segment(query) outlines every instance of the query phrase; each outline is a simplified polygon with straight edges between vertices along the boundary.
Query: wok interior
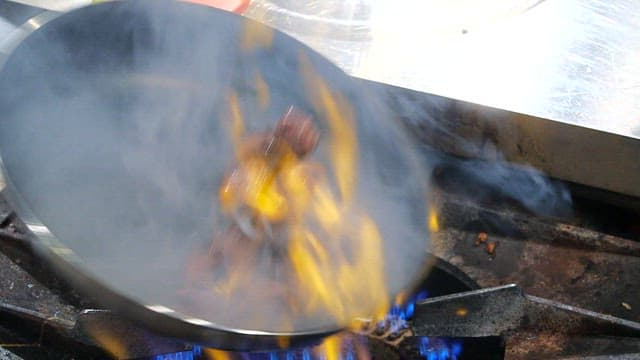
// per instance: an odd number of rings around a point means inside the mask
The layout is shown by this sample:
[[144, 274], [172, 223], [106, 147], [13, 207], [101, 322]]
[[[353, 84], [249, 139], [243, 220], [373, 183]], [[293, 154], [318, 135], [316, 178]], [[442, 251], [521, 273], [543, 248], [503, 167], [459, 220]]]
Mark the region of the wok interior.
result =
[[[249, 21], [214, 9], [180, 3], [143, 1], [101, 4], [66, 14], [39, 29], [15, 50], [0, 74], [0, 153], [8, 175], [24, 203], [53, 234], [81, 260], [82, 268], [109, 288], [144, 305], [156, 305], [227, 328], [272, 331], [305, 331], [341, 325], [321, 311], [291, 314], [290, 304], [270, 300], [273, 276], [257, 266], [238, 292], [225, 297], [215, 293], [213, 275], [195, 287], [186, 287], [185, 270], [197, 255], [205, 252], [217, 232], [229, 225], [229, 219], [220, 213], [217, 195], [223, 175], [233, 163], [233, 147], [225, 124], [229, 121], [229, 93], [237, 92], [247, 133], [270, 129], [291, 104], [314, 116], [322, 140], [311, 158], [318, 163], [331, 165], [327, 121], [314, 105], [315, 100], [301, 76], [301, 59], [306, 58], [330, 89], [347, 99], [354, 113], [358, 155], [354, 201], [377, 224], [382, 240], [383, 263], [371, 258], [370, 269], [383, 269], [386, 292], [390, 299], [410, 285], [423, 270], [428, 244], [425, 225], [424, 175], [406, 138], [370, 97], [365, 95], [353, 80], [313, 52], [283, 34], [273, 32], [271, 44], [248, 51], [241, 46]], [[255, 79], [258, 72], [269, 88], [269, 105], [261, 107]]]

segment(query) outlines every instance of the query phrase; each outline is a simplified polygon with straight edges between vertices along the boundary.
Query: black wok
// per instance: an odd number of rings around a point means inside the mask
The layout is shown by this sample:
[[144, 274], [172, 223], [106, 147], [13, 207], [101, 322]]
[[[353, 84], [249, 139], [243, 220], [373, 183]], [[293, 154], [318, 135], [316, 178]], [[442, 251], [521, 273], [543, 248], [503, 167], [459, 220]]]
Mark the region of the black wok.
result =
[[[206, 291], [198, 306], [188, 305], [189, 296], [181, 292], [185, 270], [194, 255], [202, 252], [223, 225], [216, 203], [217, 188], [233, 156], [227, 129], [230, 90], [237, 94], [248, 132], [264, 131], [272, 126], [291, 104], [314, 116], [322, 135], [330, 133], [324, 113], [317, 108], [317, 95], [303, 79], [303, 70], [311, 68], [329, 87], [349, 103], [355, 120], [358, 154], [355, 203], [366, 211], [379, 227], [383, 240], [384, 265], [371, 259], [371, 268], [384, 267], [386, 294], [390, 299], [409, 288], [423, 275], [428, 243], [426, 226], [425, 183], [419, 162], [405, 134], [384, 115], [384, 110], [349, 77], [319, 55], [288, 36], [231, 13], [192, 4], [160, 1], [107, 2], [57, 16], [33, 32], [14, 49], [0, 72], [0, 164], [7, 185], [3, 193], [36, 239], [36, 252], [74, 286], [111, 308], [158, 332], [223, 348], [242, 350], [269, 349], [281, 345], [284, 336], [292, 346], [339, 330], [343, 325], [328, 317], [311, 319], [285, 327], [254, 324], [253, 317], [263, 314], [274, 316], [284, 309], [260, 302], [261, 292], [250, 287], [245, 301], [221, 304]], [[314, 157], [321, 163], [331, 162], [327, 146], [321, 143]], [[203, 299], [211, 302], [211, 307], [203, 306]]]

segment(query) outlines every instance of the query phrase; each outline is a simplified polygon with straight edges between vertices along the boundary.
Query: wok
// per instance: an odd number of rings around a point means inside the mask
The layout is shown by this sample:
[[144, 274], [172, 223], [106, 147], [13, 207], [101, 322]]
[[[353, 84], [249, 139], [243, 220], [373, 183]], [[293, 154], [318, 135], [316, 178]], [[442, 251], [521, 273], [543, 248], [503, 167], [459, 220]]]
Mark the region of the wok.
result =
[[[376, 222], [383, 240], [384, 264], [370, 258], [371, 271], [382, 266], [389, 299], [409, 290], [424, 274], [428, 245], [425, 202], [426, 183], [420, 163], [407, 135], [385, 115], [384, 108], [338, 68], [291, 37], [231, 13], [192, 4], [162, 1], [105, 2], [53, 17], [17, 45], [0, 71], [0, 165], [7, 185], [3, 193], [32, 234], [37, 254], [74, 287], [110, 308], [157, 332], [226, 349], [243, 350], [271, 349], [282, 345], [282, 337], [292, 347], [340, 330], [345, 324], [328, 317], [315, 317], [281, 327], [253, 320], [265, 314], [276, 317], [283, 308], [270, 304], [260, 283], [244, 284], [247, 296], [242, 301], [224, 302], [207, 290], [199, 294], [182, 293], [185, 269], [225, 224], [216, 201], [217, 188], [234, 155], [226, 125], [229, 121], [229, 93], [237, 94], [247, 133], [269, 130], [291, 104], [314, 117], [322, 137], [314, 159], [327, 165], [342, 158], [323, 137], [331, 137], [326, 110], [318, 106], [317, 80], [322, 82], [348, 106], [357, 136], [357, 173], [354, 202]], [[311, 68], [315, 76], [310, 79], [303, 73]], [[200, 299], [197, 305], [188, 303], [191, 297]]]

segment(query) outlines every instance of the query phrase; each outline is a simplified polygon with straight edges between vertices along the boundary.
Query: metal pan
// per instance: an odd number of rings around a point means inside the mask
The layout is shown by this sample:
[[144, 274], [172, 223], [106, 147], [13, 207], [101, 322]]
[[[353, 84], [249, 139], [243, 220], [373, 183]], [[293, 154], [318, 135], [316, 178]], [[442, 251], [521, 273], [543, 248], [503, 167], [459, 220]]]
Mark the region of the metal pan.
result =
[[[338, 320], [330, 307], [276, 323], [282, 314], [294, 311], [287, 305], [275, 304], [267, 294], [274, 283], [287, 289], [289, 282], [257, 267], [244, 268], [243, 297], [224, 297], [206, 269], [201, 288], [184, 286], [190, 282], [184, 273], [203, 257], [220, 232], [229, 227], [229, 217], [221, 212], [218, 199], [219, 186], [236, 157], [233, 127], [241, 119], [245, 134], [268, 133], [291, 105], [313, 118], [321, 139], [310, 161], [326, 166], [327, 188], [345, 199], [344, 188], [353, 188], [348, 208], [360, 211], [337, 220], [350, 229], [364, 223], [378, 232], [376, 240], [362, 234], [359, 250], [345, 245], [345, 251], [327, 260], [344, 257], [347, 267], [360, 261], [360, 267], [341, 275], [349, 277], [358, 272], [361, 277], [347, 287], [382, 285], [377, 293], [368, 293], [354, 301], [364, 314], [380, 313], [379, 307], [397, 300], [423, 276], [428, 255], [424, 172], [408, 137], [385, 114], [383, 108], [334, 65], [287, 35], [233, 14], [193, 4], [159, 1], [107, 2], [51, 17], [13, 50], [0, 72], [0, 163], [6, 183], [4, 193], [36, 240], [37, 253], [74, 286], [111, 308], [160, 333], [227, 349], [254, 350], [304, 343], [337, 331], [348, 324]], [[317, 294], [312, 290], [308, 298], [298, 299], [298, 306], [311, 306]], [[321, 277], [334, 270], [330, 266], [321, 270], [303, 270]], [[351, 160], [354, 175], [337, 174]], [[298, 258], [289, 251], [290, 262]]]

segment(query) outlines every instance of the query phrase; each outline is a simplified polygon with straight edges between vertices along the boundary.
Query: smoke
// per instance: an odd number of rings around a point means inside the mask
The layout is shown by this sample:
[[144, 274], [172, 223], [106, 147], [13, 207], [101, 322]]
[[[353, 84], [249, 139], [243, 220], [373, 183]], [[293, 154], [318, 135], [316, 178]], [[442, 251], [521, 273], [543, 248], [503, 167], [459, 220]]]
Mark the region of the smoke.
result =
[[[11, 180], [27, 205], [63, 244], [77, 255], [85, 269], [107, 286], [145, 305], [159, 305], [230, 328], [282, 331], [309, 330], [334, 326], [334, 320], [322, 314], [301, 315], [289, 321], [292, 309], [287, 303], [270, 301], [269, 292], [290, 285], [272, 269], [277, 257], [261, 254], [238, 291], [222, 296], [215, 289], [218, 274], [201, 265], [213, 240], [231, 224], [218, 207], [218, 186], [234, 161], [232, 141], [227, 130], [230, 117], [229, 91], [237, 92], [247, 134], [270, 129], [291, 104], [315, 116], [321, 134], [321, 144], [311, 159], [325, 165], [331, 162], [326, 138], [330, 134], [324, 116], [318, 112], [301, 78], [298, 58], [305, 53], [320, 78], [348, 101], [357, 120], [358, 150], [355, 204], [376, 222], [383, 240], [384, 263], [370, 261], [369, 267], [383, 271], [389, 298], [405, 288], [423, 269], [428, 243], [424, 221], [426, 217], [424, 173], [413, 148], [407, 147], [408, 140], [380, 109], [372, 108], [369, 100], [349, 78], [303, 47], [293, 46], [282, 34], [254, 33], [261, 46], [250, 51], [242, 49], [249, 26], [241, 19], [211, 9], [164, 1], [107, 2], [61, 16], [30, 36], [10, 57], [0, 77], [0, 153]], [[262, 108], [255, 79], [258, 72], [269, 88], [269, 106]], [[188, 282], [187, 269], [197, 267], [200, 276], [195, 288]]]
[[424, 145], [421, 151], [425, 156], [429, 168], [436, 168], [446, 173], [441, 176], [439, 183], [464, 194], [468, 198], [479, 203], [501, 200], [516, 204], [523, 209], [540, 216], [571, 216], [573, 204], [570, 192], [566, 185], [553, 179], [531, 166], [509, 162], [496, 143], [510, 144], [519, 137], [518, 130], [513, 128], [512, 121], [505, 118], [505, 112], [484, 108], [454, 100], [432, 95], [427, 95], [396, 88], [376, 88], [380, 98], [388, 99], [387, 105], [404, 124], [417, 141]]
[[[64, 15], [35, 32], [9, 58], [0, 76], [0, 152], [11, 181], [27, 205], [50, 230], [81, 259], [85, 270], [111, 288], [145, 305], [158, 305], [229, 328], [281, 331], [312, 330], [335, 325], [335, 320], [321, 312], [295, 314], [288, 302], [273, 301], [272, 293], [292, 286], [283, 274], [279, 256], [260, 250], [258, 258], [241, 257], [237, 267], [244, 280], [237, 289], [223, 296], [219, 289], [221, 274], [208, 267], [208, 250], [232, 223], [219, 209], [218, 189], [226, 172], [234, 165], [233, 141], [228, 130], [231, 117], [229, 98], [232, 91], [237, 93], [246, 134], [252, 134], [270, 129], [291, 104], [314, 116], [321, 133], [319, 147], [310, 160], [329, 167], [336, 160], [329, 145], [332, 134], [328, 121], [301, 72], [300, 55], [308, 57], [311, 67], [333, 92], [346, 99], [354, 115], [358, 143], [354, 201], [357, 214], [347, 214], [343, 222], [364, 214], [375, 222], [381, 235], [383, 262], [373, 258], [365, 265], [384, 274], [385, 293], [390, 299], [423, 273], [429, 244], [426, 228], [426, 175], [417, 150], [376, 99], [387, 94], [367, 94], [348, 77], [304, 47], [292, 46], [289, 39], [224, 13], [192, 5], [161, 1], [109, 2]], [[503, 191], [506, 195], [541, 213], [569, 200], [566, 191], [530, 168], [515, 174], [501, 163], [467, 162], [462, 171]], [[429, 139], [468, 153], [497, 153], [485, 143], [464, 140], [441, 119], [447, 119], [447, 108], [436, 104], [426, 112], [409, 99], [391, 105], [391, 110], [410, 120], [430, 121]], [[337, 195], [340, 185], [334, 178], [329, 186]], [[199, 273], [195, 282], [188, 278], [189, 268]], [[297, 292], [297, 303], [305, 305], [304, 293]], [[363, 307], [371, 307], [373, 302], [362, 298]], [[264, 107], [265, 87], [268, 91], [268, 103]], [[256, 84], [258, 74], [266, 86]], [[365, 284], [371, 280], [365, 276], [359, 281]], [[451, 120], [464, 124], [465, 117]]]

